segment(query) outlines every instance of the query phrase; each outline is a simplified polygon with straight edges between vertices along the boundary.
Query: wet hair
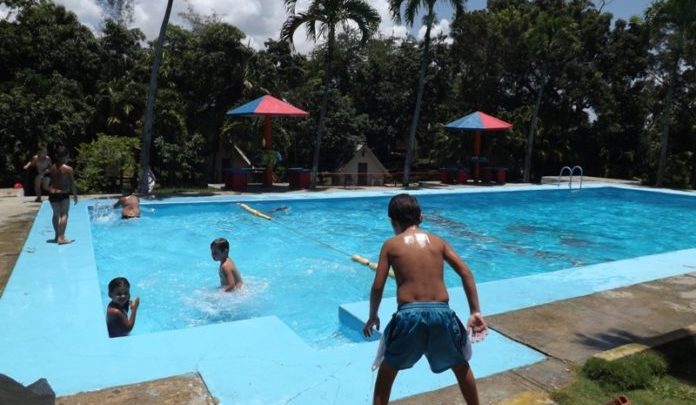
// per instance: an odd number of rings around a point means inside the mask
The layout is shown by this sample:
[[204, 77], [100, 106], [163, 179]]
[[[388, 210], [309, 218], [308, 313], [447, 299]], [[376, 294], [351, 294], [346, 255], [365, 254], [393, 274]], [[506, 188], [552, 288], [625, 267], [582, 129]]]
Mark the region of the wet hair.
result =
[[229, 251], [229, 242], [224, 238], [218, 238], [213, 241], [212, 241], [210, 246], [212, 250], [214, 248], [223, 251]]
[[57, 147], [55, 155], [56, 159], [57, 160], [61, 162], [65, 162], [68, 160], [69, 156], [68, 149], [63, 145], [61, 145]]
[[390, 201], [388, 211], [388, 216], [395, 221], [402, 227], [407, 227], [420, 224], [421, 220], [421, 209], [416, 198], [406, 193], [395, 195]]
[[113, 279], [109, 282], [108, 287], [109, 295], [113, 292], [118, 288], [127, 287], [125, 288], [130, 288], [130, 284], [128, 280], [126, 278], [122, 277], [118, 277]]

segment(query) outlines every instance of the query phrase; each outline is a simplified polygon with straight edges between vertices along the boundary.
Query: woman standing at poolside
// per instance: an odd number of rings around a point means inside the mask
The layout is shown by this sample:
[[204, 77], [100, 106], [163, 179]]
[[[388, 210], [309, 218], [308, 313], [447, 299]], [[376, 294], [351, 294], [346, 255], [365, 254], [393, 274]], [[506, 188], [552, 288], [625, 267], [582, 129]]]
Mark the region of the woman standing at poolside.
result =
[[59, 244], [67, 244], [73, 242], [73, 240], [66, 240], [65, 234], [68, 218], [70, 193], [72, 192], [75, 205], [78, 200], [73, 169], [67, 163], [69, 155], [65, 146], [59, 146], [56, 152], [56, 162], [52, 166], [50, 170], [51, 176], [51, 180], [49, 188], [49, 199], [53, 212], [52, 222], [55, 233], [55, 239], [52, 241]]
[[49, 176], [51, 164], [51, 160], [47, 153], [47, 148], [42, 146], [39, 149], [37, 154], [33, 156], [31, 160], [23, 166], [26, 171], [33, 166], [37, 169], [37, 173], [34, 180], [34, 184], [36, 197], [35, 202], [42, 202], [42, 190], [48, 188], [48, 183], [50, 180]]

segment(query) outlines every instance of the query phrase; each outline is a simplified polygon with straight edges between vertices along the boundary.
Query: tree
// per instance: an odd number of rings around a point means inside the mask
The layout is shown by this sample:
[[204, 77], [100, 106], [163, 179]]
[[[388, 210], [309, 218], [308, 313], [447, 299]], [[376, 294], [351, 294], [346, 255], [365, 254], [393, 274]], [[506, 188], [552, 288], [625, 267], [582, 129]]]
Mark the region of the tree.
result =
[[149, 82], [143, 131], [140, 161], [140, 169], [139, 192], [144, 194], [148, 192], [148, 180], [150, 169], [150, 151], [152, 136], [153, 117], [154, 109], [155, 96], [157, 89], [157, 80], [159, 67], [162, 55], [162, 49], [173, 2], [173, 0], [168, 0], [166, 9], [155, 50], [154, 60]]
[[[428, 54], [431, 38], [430, 39], [431, 30], [436, 18], [435, 9], [436, 0], [389, 0], [390, 13], [396, 23], [400, 23], [402, 19], [401, 14], [402, 6], [405, 4], [404, 19], [408, 24], [412, 26], [419, 10], [423, 6], [427, 9], [427, 13], [423, 18], [423, 22], [426, 26], [426, 30], [423, 45], [423, 50], [419, 75], [415, 107], [408, 138], [407, 149], [404, 166], [403, 185], [406, 188], [409, 184], [409, 178], [415, 141], [415, 135], [419, 118], [424, 88], [426, 71], [428, 63]], [[455, 10], [455, 16], [461, 14], [464, 8], [464, 0], [447, 0]]]
[[312, 163], [311, 184], [312, 188], [316, 187], [321, 141], [324, 131], [328, 101], [330, 83], [332, 76], [332, 67], [336, 37], [336, 29], [341, 24], [346, 31], [350, 29], [348, 24], [353, 21], [361, 35], [361, 42], [366, 42], [376, 30], [380, 21], [380, 17], [376, 10], [363, 0], [313, 0], [307, 10], [302, 13], [295, 13], [296, 0], [285, 0], [285, 4], [291, 15], [285, 22], [281, 30], [281, 39], [292, 44], [294, 35], [298, 28], [304, 26], [307, 33], [307, 37], [316, 43], [320, 36], [326, 38], [326, 49], [322, 84], [323, 90], [320, 107], [320, 115], [317, 130]]
[[692, 0], [667, 0], [666, 2], [653, 4], [648, 11], [648, 16], [655, 28], [653, 37], [660, 62], [666, 74], [664, 79], [667, 89], [662, 111], [660, 125], [660, 151], [655, 186], [662, 187], [663, 179], [667, 158], [669, 131], [674, 100], [675, 89], [680, 78], [682, 68], [681, 63], [683, 59], [687, 40], [692, 42], [696, 32], [696, 6]]
[[524, 41], [534, 56], [532, 69], [533, 69], [532, 77], [536, 87], [536, 98], [531, 118], [524, 165], [524, 182], [531, 182], [531, 164], [534, 140], [535, 128], [545, 88], [553, 77], [554, 73], [558, 73], [571, 58], [573, 58], [578, 44], [578, 40], [574, 32], [577, 28], [577, 24], [566, 14], [555, 14], [544, 11], [538, 11], [531, 27], [525, 34]]
[[46, 1], [4, 1], [0, 3], [9, 6], [14, 14], [12, 20], [0, 19], [0, 115], [0, 185], [12, 184], [22, 177], [22, 164], [40, 144], [49, 146], [49, 153], [54, 145], [62, 143], [71, 148], [90, 138], [89, 127], [94, 118], [94, 110], [91, 97], [96, 85], [101, 55], [99, 44], [89, 29], [80, 23], [76, 16], [62, 7]]
[[134, 9], [133, 0], [98, 0], [97, 2], [102, 8], [105, 19], [112, 20], [117, 24], [123, 27], [126, 27], [133, 22], [133, 17]]

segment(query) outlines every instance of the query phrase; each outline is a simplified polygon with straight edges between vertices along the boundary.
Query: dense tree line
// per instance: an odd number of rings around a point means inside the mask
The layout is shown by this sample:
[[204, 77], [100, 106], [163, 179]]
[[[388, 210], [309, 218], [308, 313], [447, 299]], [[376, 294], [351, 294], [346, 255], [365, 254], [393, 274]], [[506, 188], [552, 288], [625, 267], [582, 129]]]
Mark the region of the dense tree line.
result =
[[[187, 27], [169, 24], [164, 37], [152, 123], [149, 165], [163, 185], [201, 185], [213, 179], [215, 155], [235, 144], [252, 157], [261, 156], [261, 122], [253, 119], [229, 119], [226, 110], [268, 92], [311, 112], [310, 120], [280, 119], [274, 121], [274, 144], [288, 165], [310, 166], [315, 158], [318, 171], [330, 171], [360, 143], [367, 143], [388, 168], [401, 172], [409, 152], [414, 173], [462, 163], [471, 152], [471, 136], [446, 131], [442, 125], [477, 109], [513, 123], [512, 133], [484, 135], [483, 148], [494, 164], [508, 166], [510, 179], [537, 181], [543, 175], [555, 175], [563, 165], [582, 165], [586, 175], [642, 179], [645, 183], [679, 187], [696, 187], [696, 3], [689, 0], [656, 1], [644, 14], [629, 21], [615, 20], [588, 0], [488, 0], [488, 10], [456, 13], [449, 36], [397, 39], [375, 35], [376, 20], [367, 0], [316, 1], [307, 11], [294, 10], [295, 1], [285, 0], [289, 15], [280, 40], [269, 39], [261, 51], [244, 45], [245, 33], [215, 17], [186, 13]], [[113, 188], [98, 177], [137, 176], [155, 43], [146, 43], [141, 31], [126, 26], [130, 20], [128, 2], [116, 2], [121, 9], [112, 9], [96, 34], [81, 24], [75, 15], [48, 0], [0, 0], [10, 13], [0, 24], [0, 186], [7, 186], [22, 178], [22, 166], [40, 145], [65, 144], [73, 151], [83, 191]], [[296, 27], [308, 21], [318, 22], [328, 41], [306, 56], [293, 52], [291, 42]], [[413, 23], [408, 10], [419, 2], [391, 1], [393, 16]], [[356, 21], [358, 30], [345, 31], [346, 20]], [[333, 5], [347, 9], [328, 10]]]

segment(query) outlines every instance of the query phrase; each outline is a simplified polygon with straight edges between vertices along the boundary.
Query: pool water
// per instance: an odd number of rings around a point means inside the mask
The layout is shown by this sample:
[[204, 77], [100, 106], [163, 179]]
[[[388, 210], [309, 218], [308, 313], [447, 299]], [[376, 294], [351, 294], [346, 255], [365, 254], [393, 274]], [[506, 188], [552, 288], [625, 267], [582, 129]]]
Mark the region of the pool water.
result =
[[[350, 255], [359, 254], [376, 261], [382, 242], [393, 235], [387, 216], [388, 197], [283, 200], [246, 203], [273, 216], [272, 222], [251, 215], [234, 202], [205, 203], [143, 204], [142, 218], [122, 222], [115, 214], [93, 217], [92, 229], [97, 267], [104, 306], [109, 302], [106, 286], [113, 277], [123, 276], [131, 280], [131, 294], [142, 298], [134, 335], [272, 315], [278, 316], [313, 347], [331, 347], [358, 339], [357, 333], [340, 327], [337, 314], [340, 304], [368, 299], [374, 272], [350, 260]], [[478, 282], [504, 279], [675, 250], [696, 247], [696, 198], [615, 188], [595, 188], [574, 192], [563, 190], [423, 195], [418, 197], [423, 209], [423, 228], [436, 233], [448, 240], [470, 266]], [[218, 264], [211, 259], [209, 244], [216, 237], [226, 237], [231, 243], [230, 254], [242, 274], [246, 288], [233, 293], [224, 293], [219, 289]], [[450, 288], [462, 285], [453, 271], [446, 271], [446, 282]], [[388, 282], [384, 297], [395, 296], [395, 283]]]

